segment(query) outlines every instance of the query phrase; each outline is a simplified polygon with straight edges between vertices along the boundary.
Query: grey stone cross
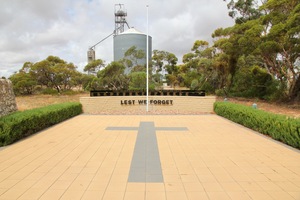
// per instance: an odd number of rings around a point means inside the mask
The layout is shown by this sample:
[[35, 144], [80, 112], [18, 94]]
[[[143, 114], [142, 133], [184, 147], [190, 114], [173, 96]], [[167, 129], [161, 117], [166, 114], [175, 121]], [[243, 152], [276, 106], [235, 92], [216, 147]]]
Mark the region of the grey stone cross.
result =
[[119, 131], [123, 130], [124, 131], [138, 130], [138, 133], [136, 141], [132, 160], [128, 180], [128, 182], [163, 182], [163, 176], [162, 172], [156, 135], [156, 131], [185, 131], [189, 130], [185, 127], [155, 127], [153, 122], [140, 122], [140, 127], [107, 127], [106, 130], [110, 130]]

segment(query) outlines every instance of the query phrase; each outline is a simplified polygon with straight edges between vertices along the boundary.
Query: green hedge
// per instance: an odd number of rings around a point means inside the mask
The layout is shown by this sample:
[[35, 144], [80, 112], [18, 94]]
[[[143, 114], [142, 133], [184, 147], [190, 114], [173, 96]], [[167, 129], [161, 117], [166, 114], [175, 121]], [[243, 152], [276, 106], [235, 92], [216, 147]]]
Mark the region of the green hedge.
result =
[[237, 123], [238, 123], [251, 129], [270, 136], [275, 139], [296, 148], [300, 149], [300, 118], [295, 119], [283, 115], [279, 115], [266, 112], [261, 110], [253, 109], [252, 107], [248, 107], [243, 105], [226, 102], [216, 102], [214, 105], [214, 109], [215, 113]]
[[79, 103], [64, 103], [62, 104], [56, 104], [41, 108], [34, 109], [21, 112], [16, 112], [12, 114], [0, 118], [0, 146], [4, 146], [12, 143], [18, 140], [27, 136], [35, 133], [46, 128], [61, 122], [74, 116], [78, 115], [82, 113], [82, 105]]

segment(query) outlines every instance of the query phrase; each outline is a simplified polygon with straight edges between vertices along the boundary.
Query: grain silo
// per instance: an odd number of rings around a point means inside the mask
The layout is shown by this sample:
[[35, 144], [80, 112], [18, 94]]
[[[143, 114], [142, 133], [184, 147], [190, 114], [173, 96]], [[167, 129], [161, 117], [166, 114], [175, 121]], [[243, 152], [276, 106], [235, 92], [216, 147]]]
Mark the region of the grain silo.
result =
[[[137, 50], [143, 50], [145, 53], [145, 56], [147, 51], [147, 35], [139, 31], [134, 28], [131, 28], [119, 34], [114, 36], [114, 41], [113, 39], [114, 45], [114, 61], [118, 61], [124, 58], [124, 55], [127, 50], [133, 46], [135, 46]], [[148, 35], [149, 60], [151, 60], [152, 52], [152, 37]], [[145, 58], [138, 61], [138, 64], [142, 65], [146, 65], [146, 56], [145, 57]]]
[[[145, 59], [139, 59], [138, 62], [139, 65], [146, 65], [147, 40], [147, 35], [139, 31], [134, 28], [129, 28], [129, 26], [126, 18], [127, 16], [127, 12], [123, 4], [115, 4], [115, 30], [110, 34], [106, 37], [89, 48], [87, 55], [88, 55], [88, 61], [89, 63], [95, 60], [95, 47], [114, 34], [113, 44], [114, 50], [113, 48], [114, 54], [114, 61], [119, 61], [124, 58], [124, 55], [127, 50], [135, 45], [136, 50], [141, 50], [145, 52]], [[152, 57], [152, 37], [149, 35], [148, 39], [149, 61], [151, 61]], [[125, 24], [129, 29], [125, 31]]]

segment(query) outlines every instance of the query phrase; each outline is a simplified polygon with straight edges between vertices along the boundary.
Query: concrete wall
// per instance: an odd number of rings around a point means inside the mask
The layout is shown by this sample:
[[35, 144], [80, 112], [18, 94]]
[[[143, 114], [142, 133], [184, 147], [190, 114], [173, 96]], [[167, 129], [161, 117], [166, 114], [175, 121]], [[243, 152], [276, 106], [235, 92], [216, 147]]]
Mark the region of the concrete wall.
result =
[[16, 106], [15, 96], [13, 91], [12, 84], [10, 80], [0, 79], [0, 117], [8, 114], [17, 110], [17, 104]]
[[[190, 114], [213, 113], [213, 105], [216, 100], [215, 96], [196, 97], [190, 96], [149, 96], [149, 113], [158, 114]], [[89, 114], [147, 114], [146, 109], [146, 96], [110, 96], [108, 97], [81, 97], [80, 100], [83, 106], [84, 113]]]

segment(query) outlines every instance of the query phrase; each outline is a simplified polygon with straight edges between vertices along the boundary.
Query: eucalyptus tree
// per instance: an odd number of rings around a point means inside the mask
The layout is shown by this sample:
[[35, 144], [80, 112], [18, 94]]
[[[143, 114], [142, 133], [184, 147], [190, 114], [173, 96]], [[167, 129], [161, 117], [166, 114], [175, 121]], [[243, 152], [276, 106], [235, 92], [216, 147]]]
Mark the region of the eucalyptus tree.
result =
[[153, 73], [151, 81], [158, 87], [162, 85], [162, 80], [165, 78], [168, 83], [173, 86], [179, 83], [177, 80], [178, 70], [177, 71], [178, 67], [177, 65], [178, 59], [174, 54], [167, 51], [155, 50], [153, 51], [152, 62], [152, 71]]
[[176, 67], [178, 60], [178, 59], [175, 55], [175, 54], [165, 51], [158, 50], [154, 50], [153, 52], [152, 61], [152, 66], [156, 69], [152, 70], [156, 73], [160, 72], [165, 69], [169, 74], [172, 74], [175, 69], [176, 71]]
[[84, 72], [88, 72], [88, 74], [91, 74], [96, 75], [98, 71], [104, 67], [105, 66], [105, 62], [101, 59], [96, 59], [98, 60], [95, 60], [87, 64], [84, 68]]
[[240, 24], [250, 20], [258, 19], [262, 14], [263, 13], [259, 10], [259, 6], [264, 3], [268, 0], [222, 0], [226, 2], [227, 2], [227, 6], [229, 10], [229, 16], [235, 19], [236, 24]]
[[259, 50], [270, 73], [272, 74], [281, 81], [281, 85], [286, 89], [286, 96], [290, 99], [292, 99], [299, 95], [300, 91], [299, 81], [300, 77], [299, 55], [300, 51], [299, 45], [300, 39], [300, 0], [270, 0], [262, 6], [261, 9], [267, 11], [266, 15], [262, 17], [262, 23], [267, 30], [267, 33], [263, 37], [263, 42], [259, 46]]
[[31, 94], [35, 92], [38, 85], [41, 89], [49, 88], [54, 89], [60, 92], [63, 90], [67, 90], [71, 89], [75, 86], [78, 86], [80, 78], [82, 74], [78, 72], [76, 67], [73, 63], [69, 63], [56, 56], [48, 56], [47, 58], [41, 61], [35, 63], [29, 62], [25, 62], [22, 68], [17, 73], [13, 74], [10, 78], [13, 82], [15, 86], [17, 93], [24, 94]]
[[214, 88], [217, 84], [216, 83], [216, 71], [214, 68], [214, 64], [215, 48], [210, 46], [207, 41], [200, 40], [196, 40], [193, 45], [190, 52], [183, 56], [184, 67], [180, 70], [187, 70], [184, 76], [184, 81], [186, 86], [192, 89], [204, 89], [210, 92], [214, 92]]
[[138, 71], [140, 72], [133, 72], [128, 75], [129, 79], [129, 90], [137, 90], [141, 91], [142, 90], [146, 90], [146, 72], [142, 71]]
[[129, 80], [126, 74], [125, 73], [125, 67], [122, 63], [118, 62], [113, 62], [109, 64], [108, 64], [104, 69], [98, 72], [97, 77], [99, 78], [99, 82], [97, 83], [99, 88], [96, 89], [122, 90], [128, 89]]
[[30, 73], [32, 77], [36, 80], [38, 84], [49, 88], [54, 88], [59, 92], [63, 89], [71, 89], [74, 83], [73, 77], [78, 75], [78, 70], [77, 72], [76, 67], [73, 63], [69, 63], [56, 56], [49, 56], [44, 60], [40, 61], [32, 65], [30, 69]]
[[132, 46], [125, 52], [124, 57], [121, 61], [127, 68], [131, 69], [135, 67], [140, 65], [140, 60], [144, 59], [146, 58], [146, 54], [143, 50], [139, 49], [138, 50], [136, 46]]
[[238, 80], [236, 73], [241, 77], [241, 72], [249, 72], [253, 69], [262, 68], [255, 71], [268, 74], [272, 76], [273, 81], [280, 81], [281, 88], [284, 94], [290, 99], [295, 98], [300, 91], [299, 80], [299, 61], [299, 29], [300, 19], [299, 15], [300, 5], [300, 0], [270, 0], [266, 1], [244, 0], [228, 0], [229, 15], [233, 17], [236, 21], [235, 25], [231, 27], [223, 29], [217, 29], [212, 35], [215, 40], [214, 45], [217, 49], [218, 55], [224, 57], [223, 61], [227, 62], [227, 65], [231, 80], [229, 86]]
[[25, 62], [23, 66], [20, 70], [9, 77], [13, 84], [13, 88], [14, 92], [18, 95], [28, 95], [33, 94], [37, 85], [37, 81], [29, 74], [30, 70], [33, 64], [34, 63], [29, 62]]

